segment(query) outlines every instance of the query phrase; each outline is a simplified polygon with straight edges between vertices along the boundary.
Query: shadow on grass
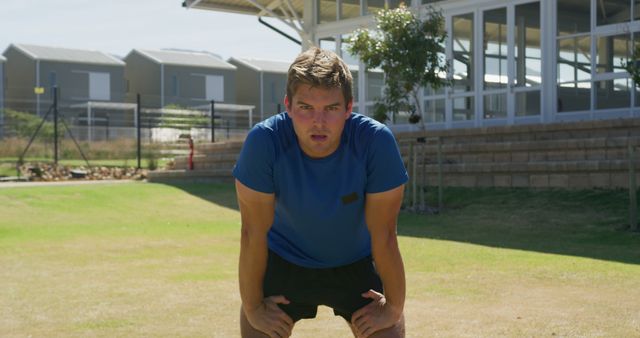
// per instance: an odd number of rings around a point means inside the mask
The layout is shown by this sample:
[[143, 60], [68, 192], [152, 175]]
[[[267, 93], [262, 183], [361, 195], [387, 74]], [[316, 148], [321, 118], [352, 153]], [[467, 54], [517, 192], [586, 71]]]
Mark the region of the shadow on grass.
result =
[[180, 189], [192, 195], [207, 201], [221, 206], [240, 211], [237, 202], [234, 185], [230, 183], [195, 182], [191, 183], [181, 182], [165, 182], [157, 184], [163, 184]]
[[594, 190], [572, 191], [563, 190], [491, 189], [448, 188], [445, 193], [445, 211], [439, 215], [420, 215], [402, 212], [399, 221], [398, 235], [470, 243], [487, 246], [583, 257], [632, 264], [640, 264], [640, 234], [628, 231], [628, 190]]
[[[422, 215], [405, 212], [400, 213], [398, 235], [469, 243], [487, 246], [583, 257], [634, 264], [640, 264], [640, 233], [632, 233], [624, 228], [628, 222], [628, 190], [585, 190], [581, 191], [516, 189], [448, 188], [444, 196], [445, 211], [439, 215]], [[165, 183], [212, 203], [239, 211], [233, 183]]]

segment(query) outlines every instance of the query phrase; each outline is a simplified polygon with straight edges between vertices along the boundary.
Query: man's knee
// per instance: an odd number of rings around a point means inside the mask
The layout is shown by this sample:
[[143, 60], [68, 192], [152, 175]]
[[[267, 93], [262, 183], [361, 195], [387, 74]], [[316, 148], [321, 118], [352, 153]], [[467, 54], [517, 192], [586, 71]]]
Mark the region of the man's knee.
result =
[[377, 332], [370, 336], [370, 338], [405, 338], [405, 330], [404, 315], [400, 321], [393, 326], [383, 330]]

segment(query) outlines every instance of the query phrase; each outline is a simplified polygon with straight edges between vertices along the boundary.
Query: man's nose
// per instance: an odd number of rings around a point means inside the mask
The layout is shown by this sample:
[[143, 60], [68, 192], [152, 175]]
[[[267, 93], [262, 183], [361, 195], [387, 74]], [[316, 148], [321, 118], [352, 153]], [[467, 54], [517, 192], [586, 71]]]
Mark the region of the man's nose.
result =
[[313, 113], [313, 122], [316, 123], [324, 123], [326, 120], [326, 115], [324, 111], [320, 110], [315, 110]]

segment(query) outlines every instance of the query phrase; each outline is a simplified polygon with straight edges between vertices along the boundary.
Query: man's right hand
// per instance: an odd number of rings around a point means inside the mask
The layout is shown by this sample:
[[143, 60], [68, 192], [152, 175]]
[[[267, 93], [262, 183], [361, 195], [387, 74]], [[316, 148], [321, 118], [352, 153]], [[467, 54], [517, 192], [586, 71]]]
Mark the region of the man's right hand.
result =
[[264, 298], [262, 302], [256, 307], [250, 309], [243, 306], [243, 310], [251, 326], [255, 329], [265, 333], [272, 338], [284, 338], [290, 336], [293, 328], [294, 322], [277, 304], [289, 304], [289, 301], [284, 296], [280, 295], [278, 296], [272, 296]]

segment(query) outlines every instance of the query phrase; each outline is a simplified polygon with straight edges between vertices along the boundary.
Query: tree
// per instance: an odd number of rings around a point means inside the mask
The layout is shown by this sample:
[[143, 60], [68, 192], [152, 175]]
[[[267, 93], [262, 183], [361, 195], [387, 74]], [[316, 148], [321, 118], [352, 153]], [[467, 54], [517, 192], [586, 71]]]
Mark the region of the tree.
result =
[[[4, 111], [8, 125], [15, 131], [18, 137], [24, 137], [28, 138], [32, 136], [42, 122], [42, 118], [32, 114], [11, 109], [5, 109]], [[40, 139], [49, 140], [53, 139], [54, 135], [54, 127], [52, 122], [44, 122], [39, 132], [38, 136]]]
[[625, 62], [623, 60], [623, 65], [634, 81], [636, 85], [640, 85], [640, 45], [637, 45], [630, 59]]
[[430, 86], [437, 89], [448, 84], [446, 77], [442, 76], [448, 69], [448, 64], [444, 55], [444, 43], [447, 36], [444, 26], [444, 18], [441, 12], [429, 7], [426, 19], [421, 19], [402, 3], [399, 8], [390, 10], [381, 10], [376, 16], [377, 26], [375, 31], [371, 32], [365, 29], [356, 30], [349, 41], [348, 51], [362, 60], [367, 70], [379, 67], [384, 71], [386, 84], [383, 97], [377, 100], [374, 113], [374, 118], [382, 123], [388, 119], [387, 112], [396, 114], [400, 111], [410, 111], [409, 122], [414, 123], [421, 121], [422, 107], [419, 97], [420, 88]]

